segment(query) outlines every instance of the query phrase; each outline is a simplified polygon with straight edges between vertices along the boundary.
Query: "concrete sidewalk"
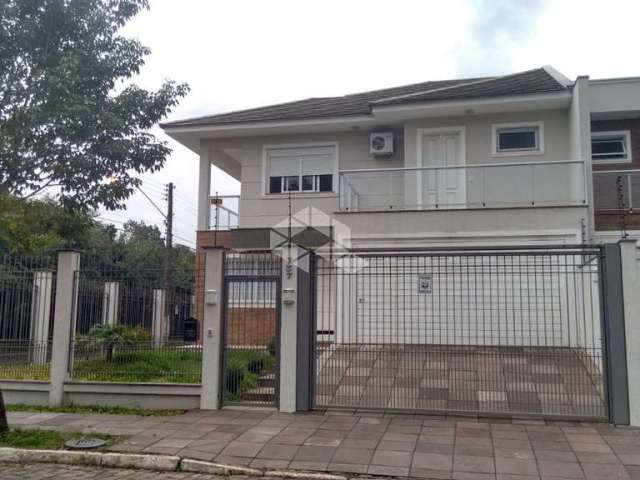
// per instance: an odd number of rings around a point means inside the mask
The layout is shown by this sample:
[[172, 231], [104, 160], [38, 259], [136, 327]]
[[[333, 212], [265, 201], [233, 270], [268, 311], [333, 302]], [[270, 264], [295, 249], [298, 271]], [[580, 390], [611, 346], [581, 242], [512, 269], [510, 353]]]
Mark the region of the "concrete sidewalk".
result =
[[640, 479], [640, 429], [603, 424], [553, 423], [532, 420], [512, 421], [437, 417], [433, 416], [329, 413], [285, 414], [267, 410], [245, 409], [227, 409], [219, 411], [191, 411], [176, 417], [146, 417], [117, 415], [98, 415], [9, 413], [11, 427], [34, 427], [104, 433], [130, 436], [126, 442], [113, 446], [116, 451], [171, 454], [197, 459], [258, 468], [283, 468], [393, 476], [408, 476], [438, 479], [479, 480], [580, 479]]

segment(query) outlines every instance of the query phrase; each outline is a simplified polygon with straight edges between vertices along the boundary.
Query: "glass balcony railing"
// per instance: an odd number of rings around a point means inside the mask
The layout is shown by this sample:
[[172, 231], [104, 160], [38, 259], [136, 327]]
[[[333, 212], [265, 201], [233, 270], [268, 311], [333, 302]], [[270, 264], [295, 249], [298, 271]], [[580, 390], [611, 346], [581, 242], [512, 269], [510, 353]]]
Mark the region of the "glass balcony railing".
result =
[[625, 211], [630, 212], [640, 212], [640, 170], [611, 170], [609, 171], [593, 171], [593, 177], [594, 199], [594, 206], [596, 213], [612, 213]]
[[217, 195], [210, 197], [210, 218], [209, 220], [210, 230], [230, 230], [238, 227], [239, 221], [239, 209], [240, 195]]
[[439, 167], [357, 170], [347, 170], [339, 172], [339, 211], [420, 210], [557, 206], [587, 205], [584, 166], [583, 161], [541, 161], [524, 163], [502, 163]]

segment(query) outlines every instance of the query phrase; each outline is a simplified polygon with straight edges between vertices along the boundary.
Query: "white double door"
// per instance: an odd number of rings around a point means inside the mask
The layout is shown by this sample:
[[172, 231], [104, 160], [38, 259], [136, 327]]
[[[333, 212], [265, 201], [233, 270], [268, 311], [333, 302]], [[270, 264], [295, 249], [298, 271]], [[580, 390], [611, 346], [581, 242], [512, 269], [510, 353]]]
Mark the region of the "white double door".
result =
[[417, 176], [419, 204], [424, 208], [461, 208], [465, 206], [466, 196], [466, 173], [464, 168], [450, 168], [464, 166], [465, 160], [464, 129], [456, 128], [455, 129], [419, 130], [418, 135], [420, 146], [418, 162], [420, 167], [450, 167], [448, 168], [431, 168], [420, 170]]

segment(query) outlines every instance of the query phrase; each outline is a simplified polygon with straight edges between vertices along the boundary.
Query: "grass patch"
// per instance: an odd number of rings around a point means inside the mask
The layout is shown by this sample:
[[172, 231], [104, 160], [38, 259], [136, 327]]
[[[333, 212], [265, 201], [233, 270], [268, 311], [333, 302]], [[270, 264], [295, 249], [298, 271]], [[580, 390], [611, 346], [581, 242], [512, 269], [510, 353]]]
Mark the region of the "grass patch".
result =
[[55, 450], [64, 448], [64, 444], [67, 440], [86, 437], [99, 438], [103, 439], [107, 442], [103, 448], [107, 447], [118, 441], [122, 437], [117, 437], [100, 434], [83, 435], [82, 433], [32, 429], [26, 430], [16, 429], [0, 436], [0, 447], [9, 447], [31, 449], [44, 449]]
[[108, 361], [103, 358], [89, 359], [78, 359], [75, 364], [73, 378], [76, 381], [136, 382], [165, 383], [201, 383], [202, 352], [198, 350], [188, 351], [162, 350], [144, 351], [126, 350], [114, 351], [112, 360]]
[[5, 405], [8, 412], [60, 413], [89, 414], [135, 415], [140, 416], [174, 416], [183, 414], [186, 410], [174, 409], [161, 409], [155, 410], [151, 409], [131, 408], [127, 407], [99, 405], [95, 406], [71, 406], [59, 407], [37, 406], [18, 404]]
[[0, 367], [0, 380], [38, 380], [45, 381], [49, 379], [49, 364], [36, 364], [34, 365], [21, 365], [5, 367]]

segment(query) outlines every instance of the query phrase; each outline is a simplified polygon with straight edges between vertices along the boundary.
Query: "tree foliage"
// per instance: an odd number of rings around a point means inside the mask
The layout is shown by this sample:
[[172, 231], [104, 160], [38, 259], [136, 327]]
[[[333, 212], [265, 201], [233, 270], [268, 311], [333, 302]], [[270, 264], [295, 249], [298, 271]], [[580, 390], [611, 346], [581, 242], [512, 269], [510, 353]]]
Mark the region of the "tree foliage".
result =
[[[38, 199], [24, 200], [0, 194], [0, 254], [4, 245], [5, 253], [21, 255], [53, 255], [58, 249], [71, 247], [79, 250], [98, 277], [102, 273], [120, 270], [137, 279], [162, 282], [159, 272], [167, 263], [168, 253], [162, 233], [157, 226], [131, 220], [118, 229], [113, 226], [101, 223], [88, 212], [68, 210], [52, 199]], [[180, 245], [174, 245], [172, 253], [174, 272], [174, 283], [176, 287], [190, 288], [193, 282], [190, 270], [194, 265], [195, 255], [190, 248]]]
[[140, 182], [136, 175], [146, 171], [155, 171], [162, 167], [169, 152], [169, 147], [147, 131], [164, 117], [188, 91], [187, 85], [167, 81], [156, 91], [148, 91], [131, 83], [131, 79], [138, 74], [149, 51], [136, 40], [123, 37], [120, 33], [121, 27], [148, 5], [146, 0], [2, 0], [0, 8], [0, 191], [24, 198], [29, 198], [50, 187], [55, 187], [63, 206], [87, 210], [102, 205], [109, 209], [120, 208]]

